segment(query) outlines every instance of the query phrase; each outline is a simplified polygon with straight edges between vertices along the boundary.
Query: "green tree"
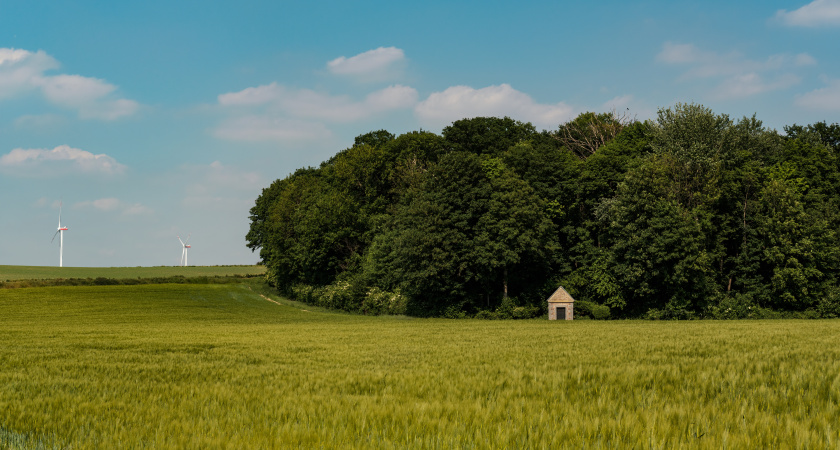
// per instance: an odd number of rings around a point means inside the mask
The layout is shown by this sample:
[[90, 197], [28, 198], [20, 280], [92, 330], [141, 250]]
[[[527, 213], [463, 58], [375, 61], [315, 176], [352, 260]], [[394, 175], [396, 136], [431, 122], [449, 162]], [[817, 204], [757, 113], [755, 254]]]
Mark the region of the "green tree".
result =
[[444, 138], [454, 151], [462, 151], [479, 155], [484, 154], [494, 156], [498, 156], [517, 143], [526, 141], [536, 134], [536, 130], [532, 124], [520, 122], [507, 117], [502, 118], [494, 117], [478, 117], [474, 118], [458, 120], [443, 129], [442, 134]]
[[546, 272], [548, 255], [552, 249], [553, 226], [542, 208], [543, 204], [530, 188], [498, 159], [484, 158], [463, 151], [444, 154], [438, 164], [431, 167], [420, 188], [409, 192], [375, 240], [367, 259], [367, 277], [387, 289], [399, 288], [410, 297], [409, 312], [418, 315], [438, 315], [448, 308], [467, 310], [494, 307], [504, 296], [505, 284], [510, 290], [523, 288], [517, 277], [529, 273]]
[[579, 115], [573, 120], [560, 125], [557, 131], [552, 134], [557, 139], [571, 152], [581, 159], [585, 159], [595, 154], [597, 150], [618, 136], [624, 128], [636, 122], [627, 112], [621, 113], [614, 111], [599, 114], [591, 112], [586, 112]]

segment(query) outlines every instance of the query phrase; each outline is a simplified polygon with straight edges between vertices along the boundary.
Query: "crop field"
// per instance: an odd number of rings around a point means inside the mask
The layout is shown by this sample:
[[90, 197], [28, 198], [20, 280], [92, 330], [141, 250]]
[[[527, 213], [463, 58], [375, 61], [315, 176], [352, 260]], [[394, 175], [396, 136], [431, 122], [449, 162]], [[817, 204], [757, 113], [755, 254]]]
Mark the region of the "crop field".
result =
[[136, 278], [159, 278], [179, 276], [190, 277], [212, 277], [262, 275], [265, 271], [265, 266], [189, 266], [185, 267], [177, 266], [142, 267], [110, 267], [106, 268], [90, 267], [23, 266], [22, 266], [0, 265], [0, 281], [56, 279], [61, 278], [95, 278], [99, 277], [115, 279]]
[[261, 284], [251, 279], [238, 284], [44, 287], [0, 290], [0, 448], [715, 448], [839, 448], [840, 440], [840, 321], [643, 322], [639, 321], [490, 321], [367, 317], [327, 312], [271, 296], [275, 304], [260, 296]]

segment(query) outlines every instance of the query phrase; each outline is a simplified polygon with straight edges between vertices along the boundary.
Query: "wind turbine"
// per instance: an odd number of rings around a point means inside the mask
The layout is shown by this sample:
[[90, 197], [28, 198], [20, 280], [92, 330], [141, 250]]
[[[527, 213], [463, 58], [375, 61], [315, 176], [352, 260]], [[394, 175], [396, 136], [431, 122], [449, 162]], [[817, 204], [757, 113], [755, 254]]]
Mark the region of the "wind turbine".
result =
[[61, 214], [62, 202], [60, 202], [60, 207], [58, 224], [58, 228], [51, 241], [51, 244], [54, 240], [56, 235], [58, 235], [60, 239], [60, 248], [59, 267], [63, 267], [63, 232], [69, 230], [66, 226], [62, 228], [61, 221]]
[[188, 249], [192, 247], [191, 246], [187, 244], [191, 235], [192, 234], [189, 234], [185, 241], [181, 240], [180, 236], [177, 236], [182, 246], [181, 265], [183, 266], [187, 266]]

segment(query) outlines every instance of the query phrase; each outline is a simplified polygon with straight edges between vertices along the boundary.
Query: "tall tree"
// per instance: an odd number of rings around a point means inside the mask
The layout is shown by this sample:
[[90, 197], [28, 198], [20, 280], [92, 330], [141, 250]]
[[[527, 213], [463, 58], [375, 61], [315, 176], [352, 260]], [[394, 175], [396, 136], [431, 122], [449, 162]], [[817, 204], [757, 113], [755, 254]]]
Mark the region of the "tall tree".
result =
[[478, 117], [474, 118], [458, 120], [443, 129], [442, 134], [453, 150], [467, 152], [479, 155], [484, 154], [494, 156], [498, 156], [517, 143], [529, 140], [532, 136], [536, 134], [536, 130], [532, 124], [520, 122], [508, 117], [501, 118], [495, 117]]
[[636, 122], [630, 115], [628, 111], [620, 112], [613, 110], [606, 113], [600, 113], [586, 112], [579, 115], [573, 120], [560, 125], [552, 135], [570, 151], [581, 159], [585, 159], [595, 154], [598, 149], [616, 137], [628, 126]]
[[368, 276], [387, 289], [399, 288], [411, 298], [410, 312], [420, 315], [438, 314], [450, 307], [465, 309], [494, 307], [505, 296], [505, 285], [514, 296], [525, 290], [525, 284], [513, 280], [523, 274], [545, 272], [552, 249], [553, 226], [542, 208], [543, 204], [530, 187], [520, 179], [498, 159], [481, 157], [465, 152], [453, 152], [443, 156], [438, 164], [431, 167], [420, 188], [409, 193], [375, 240], [368, 261]]

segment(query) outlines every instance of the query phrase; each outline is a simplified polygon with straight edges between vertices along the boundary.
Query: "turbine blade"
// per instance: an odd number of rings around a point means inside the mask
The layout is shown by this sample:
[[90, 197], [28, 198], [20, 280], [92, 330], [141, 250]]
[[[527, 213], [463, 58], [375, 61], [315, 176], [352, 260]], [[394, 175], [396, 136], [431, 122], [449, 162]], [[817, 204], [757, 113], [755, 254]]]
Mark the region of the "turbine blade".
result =
[[53, 236], [51, 240], [51, 243], [54, 242], [55, 237], [60, 233], [60, 230], [58, 230]]

